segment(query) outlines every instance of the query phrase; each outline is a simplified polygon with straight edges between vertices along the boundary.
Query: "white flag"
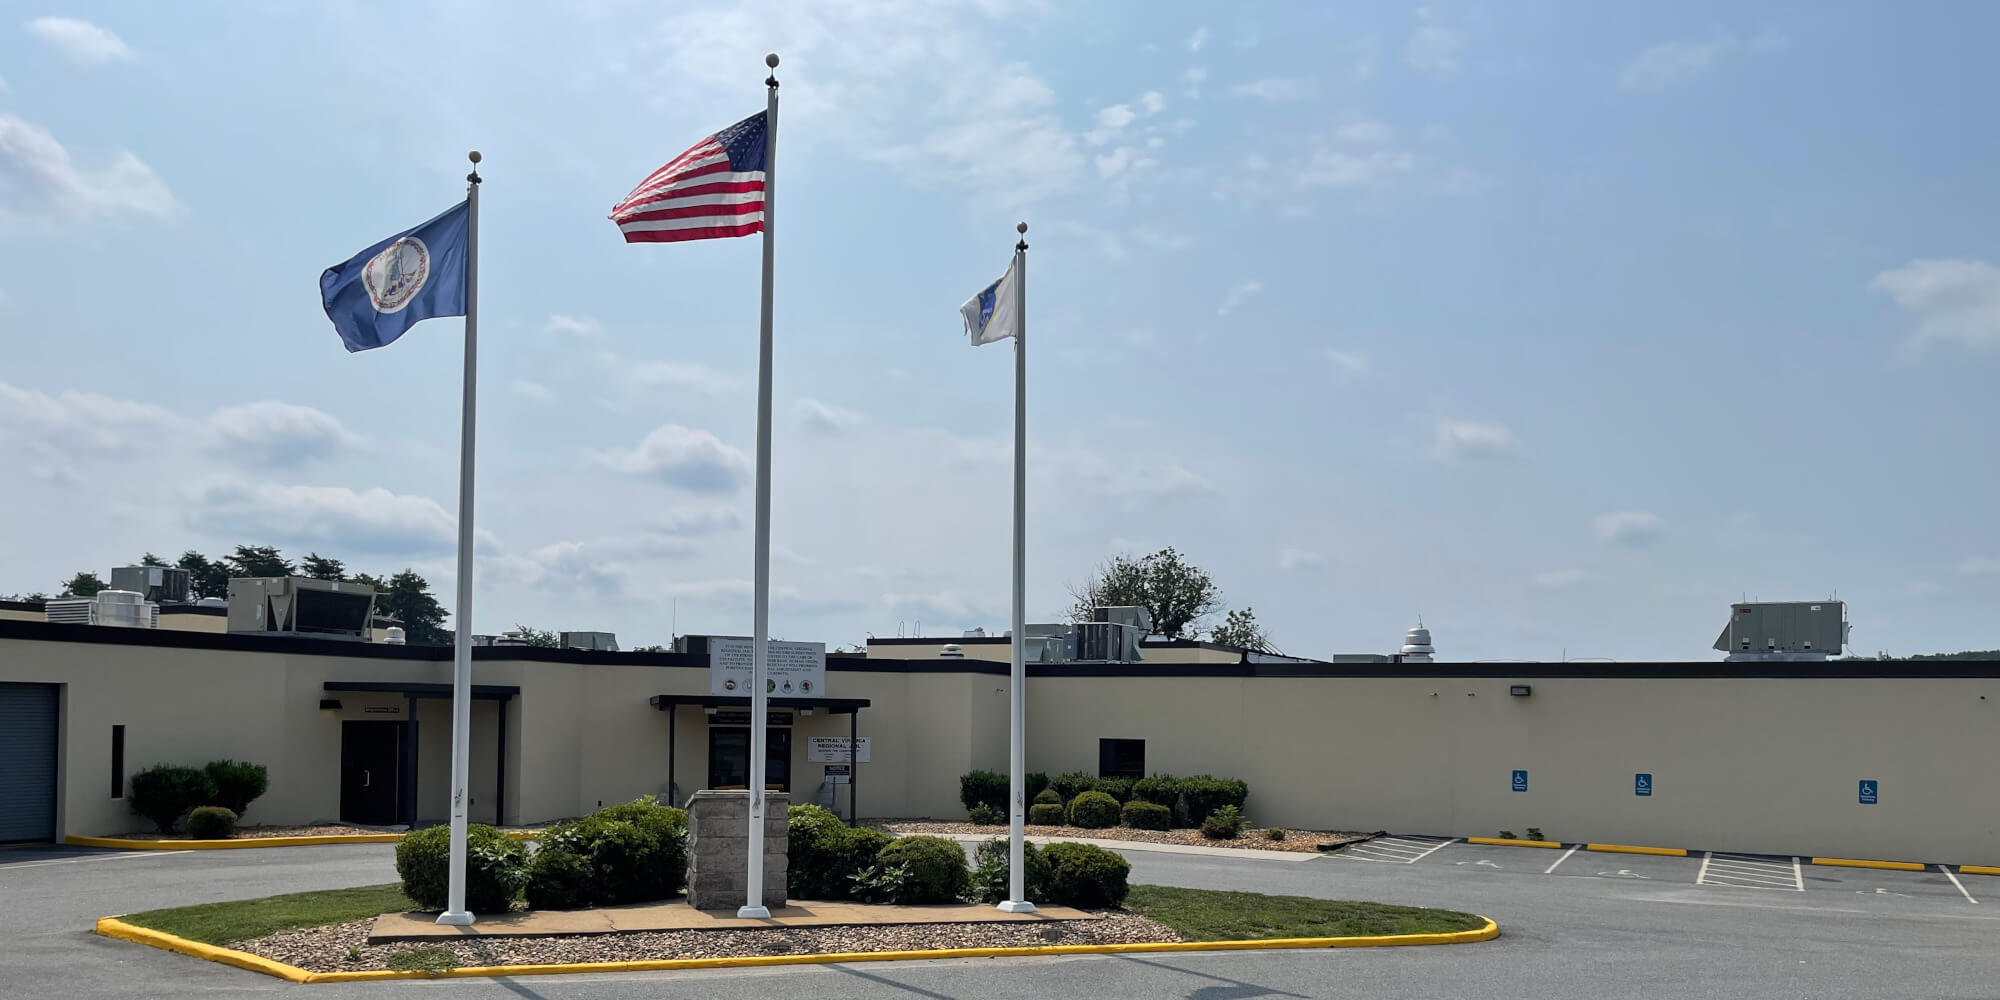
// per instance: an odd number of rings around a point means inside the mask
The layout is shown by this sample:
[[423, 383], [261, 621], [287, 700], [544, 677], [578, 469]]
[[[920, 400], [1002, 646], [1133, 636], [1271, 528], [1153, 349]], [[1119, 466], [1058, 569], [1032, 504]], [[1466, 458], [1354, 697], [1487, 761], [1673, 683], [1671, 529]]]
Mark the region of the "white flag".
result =
[[1016, 273], [1014, 265], [1011, 261], [1004, 275], [963, 304], [961, 311], [972, 347], [1019, 335], [1019, 318], [1017, 310]]

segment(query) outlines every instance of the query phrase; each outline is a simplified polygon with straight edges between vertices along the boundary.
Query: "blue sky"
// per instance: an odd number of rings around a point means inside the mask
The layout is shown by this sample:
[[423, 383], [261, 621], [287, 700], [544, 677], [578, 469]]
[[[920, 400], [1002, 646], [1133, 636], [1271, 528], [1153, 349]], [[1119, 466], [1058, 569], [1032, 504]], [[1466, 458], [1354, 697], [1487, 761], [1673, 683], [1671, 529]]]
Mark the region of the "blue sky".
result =
[[1017, 220], [1030, 222], [1030, 617], [1055, 618], [1090, 567], [1109, 555], [1177, 545], [1295, 654], [1389, 650], [1421, 612], [1445, 658], [1702, 658], [1737, 598], [1849, 600], [1857, 651], [1903, 653], [2000, 646], [1995, 418], [2000, 417], [2000, 132], [1991, 120], [2000, 9], [1987, 4], [1378, 5], [845, 1], [837, 3], [320, 4], [11, 6], [0, 36], [0, 456], [10, 475], [0, 495], [0, 591], [47, 590], [76, 570], [245, 541], [332, 554], [371, 571], [414, 565], [451, 594], [460, 325], [431, 320], [388, 349], [348, 356], [319, 309], [319, 271], [460, 199], [467, 149], [484, 151], [478, 628], [614, 629], [627, 644], [748, 628], [758, 240], [628, 247], [603, 215], [639, 178], [694, 141], [760, 107], [763, 52], [781, 52], [774, 523], [774, 633], [830, 643], [1007, 622], [1012, 363], [1006, 345], [966, 348], [956, 307], [1004, 267]]

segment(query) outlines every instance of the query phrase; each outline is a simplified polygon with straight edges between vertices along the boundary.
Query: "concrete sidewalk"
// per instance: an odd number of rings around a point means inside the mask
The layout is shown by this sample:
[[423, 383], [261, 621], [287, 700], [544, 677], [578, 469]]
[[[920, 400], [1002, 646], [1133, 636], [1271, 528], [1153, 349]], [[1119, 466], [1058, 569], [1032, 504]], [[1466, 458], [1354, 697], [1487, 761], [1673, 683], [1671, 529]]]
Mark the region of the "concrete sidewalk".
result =
[[[1116, 851], [1139, 851], [1226, 858], [1237, 858], [1268, 861], [1303, 862], [1316, 860], [1323, 856], [1317, 853], [1309, 854], [1302, 852], [1171, 844], [1102, 838], [1058, 837], [1030, 836], [1024, 839], [1038, 846], [1061, 842], [1088, 844]], [[994, 838], [987, 836], [956, 834], [947, 836], [964, 844], [975, 845]], [[1006, 840], [1004, 834], [998, 839]]]

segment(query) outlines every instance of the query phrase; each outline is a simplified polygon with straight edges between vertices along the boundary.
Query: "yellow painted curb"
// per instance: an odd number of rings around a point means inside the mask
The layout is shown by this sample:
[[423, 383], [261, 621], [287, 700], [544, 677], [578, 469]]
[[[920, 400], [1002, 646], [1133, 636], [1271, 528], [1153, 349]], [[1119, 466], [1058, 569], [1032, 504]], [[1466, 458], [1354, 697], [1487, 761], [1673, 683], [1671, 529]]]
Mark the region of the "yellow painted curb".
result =
[[[404, 835], [399, 833], [260, 837], [207, 840], [173, 839], [147, 840], [105, 837], [67, 836], [64, 841], [68, 845], [140, 850], [202, 850], [268, 848], [354, 844], [391, 843], [400, 841]], [[525, 831], [508, 831], [507, 835], [516, 839], [534, 839], [535, 834]]]
[[1090, 954], [1418, 946], [1482, 942], [1496, 938], [1501, 930], [1489, 917], [1480, 929], [1447, 933], [1228, 941], [941, 949], [937, 950], [757, 956], [615, 962], [473, 967], [461, 967], [433, 976], [427, 972], [386, 970], [316, 973], [236, 950], [207, 945], [106, 917], [97, 921], [96, 933], [258, 972], [299, 983], [346, 982], [422, 978], [467, 978], [759, 967], [790, 965]]
[[1960, 874], [2000, 875], [2000, 867], [1973, 865], [1961, 865], [1958, 869]]
[[1688, 853], [1686, 849], [1606, 844], [1587, 844], [1585, 849], [1595, 852], [1620, 853], [1664, 856], [1685, 857]]
[[1815, 865], [1825, 866], [1908, 871], [1926, 871], [1926, 865], [1919, 863], [1813, 857], [1810, 862]]
[[1468, 837], [1463, 840], [1469, 844], [1556, 849], [1563, 847], [1562, 843], [1545, 841], [1499, 838]]

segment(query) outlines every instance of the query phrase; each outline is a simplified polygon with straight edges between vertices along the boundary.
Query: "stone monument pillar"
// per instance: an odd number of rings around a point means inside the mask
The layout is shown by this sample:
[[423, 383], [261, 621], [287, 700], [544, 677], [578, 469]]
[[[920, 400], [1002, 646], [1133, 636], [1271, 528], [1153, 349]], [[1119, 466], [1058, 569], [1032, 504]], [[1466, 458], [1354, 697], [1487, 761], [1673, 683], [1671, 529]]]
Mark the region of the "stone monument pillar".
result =
[[[693, 794], [687, 802], [688, 834], [687, 897], [690, 905], [703, 910], [734, 909], [747, 904], [748, 791], [701, 790]], [[767, 792], [764, 836], [763, 905], [774, 911], [785, 904], [788, 867], [788, 793]]]

